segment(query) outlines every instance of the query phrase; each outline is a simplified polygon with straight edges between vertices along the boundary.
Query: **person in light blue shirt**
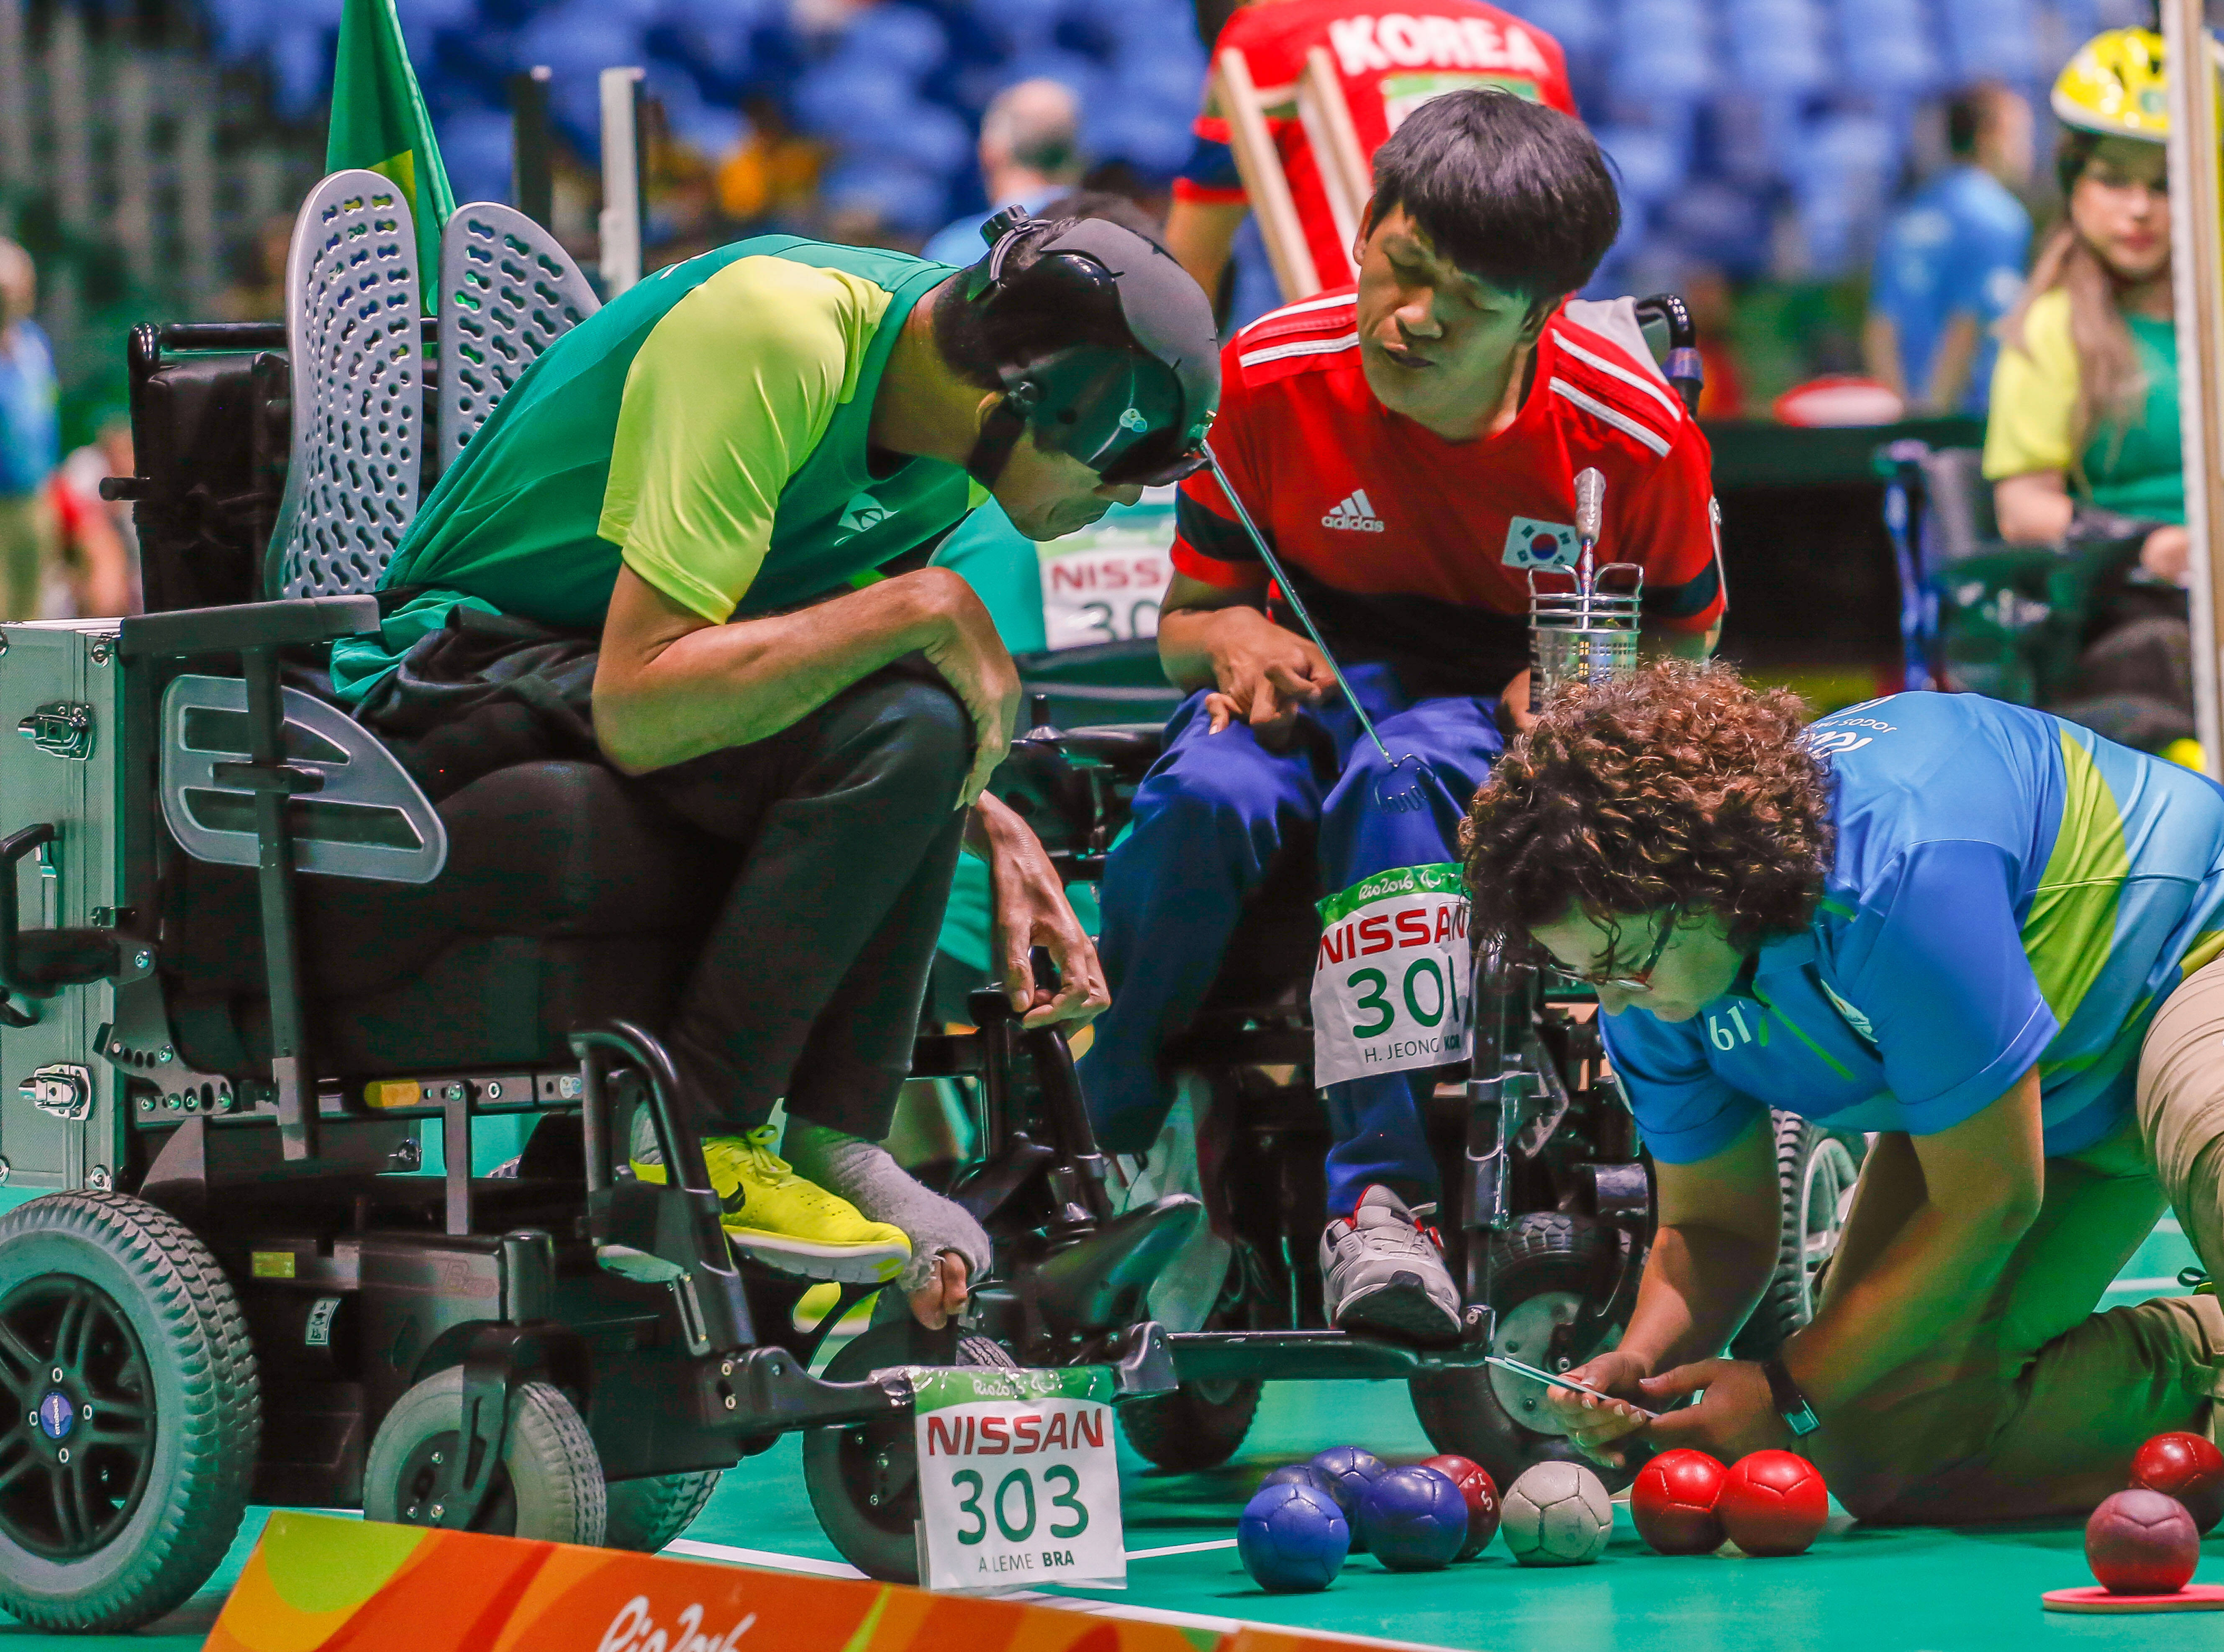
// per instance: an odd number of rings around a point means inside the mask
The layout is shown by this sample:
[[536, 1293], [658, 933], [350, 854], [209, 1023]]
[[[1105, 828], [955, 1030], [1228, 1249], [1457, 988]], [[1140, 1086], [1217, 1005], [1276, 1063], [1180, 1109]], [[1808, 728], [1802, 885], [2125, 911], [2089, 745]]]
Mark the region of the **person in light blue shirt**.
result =
[[1983, 83], [1956, 95], [1946, 112], [1952, 164], [1934, 176], [1894, 214], [1886, 229], [1874, 268], [1863, 350], [1869, 373], [1899, 392], [1911, 413], [1984, 415], [1997, 349], [1996, 327], [2019, 298], [2031, 230], [2030, 214], [2014, 192], [2028, 186], [2032, 161], [2032, 118], [2022, 97], [1998, 83]]
[[13, 241], [0, 240], [0, 619], [20, 620], [38, 617], [42, 571], [54, 536], [47, 487], [60, 459], [59, 391], [53, 354], [46, 336], [32, 317], [36, 294], [35, 266], [27, 252]]
[[[1953, 1523], [2082, 1512], [2124, 1481], [2132, 1452], [2157, 1432], [2207, 1427], [2224, 1383], [2224, 1311], [2212, 1294], [2093, 1310], [2168, 1204], [2212, 1270], [2224, 1257], [2224, 788], [2042, 712], [1967, 695], [1902, 693], [1802, 725], [1795, 698], [1753, 692], [1727, 670], [1652, 668], [1628, 680], [1557, 699], [1508, 752], [1469, 811], [1466, 866], [1479, 934], [1544, 949], [1563, 971], [1596, 985], [1608, 1055], [1656, 1167], [1659, 1231], [1624, 1339], [1572, 1374], [1665, 1415], [1655, 1421], [1557, 1389], [1554, 1407], [1579, 1446], [1616, 1460], [1630, 1432], [1732, 1458], [1786, 1446], [1819, 1463], [1840, 1502], [1866, 1520]], [[1765, 1363], [1716, 1360], [1772, 1275], [1782, 1220], [1771, 1109], [1836, 1130], [1876, 1134], [1812, 1320]]]
[[984, 248], [979, 231], [993, 212], [1017, 205], [1038, 215], [1050, 200], [1072, 188], [1080, 176], [1077, 102], [1071, 88], [1054, 79], [1036, 79], [1019, 82], [995, 95], [982, 115], [978, 149], [982, 178], [990, 212], [962, 216], [935, 233], [922, 250], [923, 257], [963, 268], [977, 262]]

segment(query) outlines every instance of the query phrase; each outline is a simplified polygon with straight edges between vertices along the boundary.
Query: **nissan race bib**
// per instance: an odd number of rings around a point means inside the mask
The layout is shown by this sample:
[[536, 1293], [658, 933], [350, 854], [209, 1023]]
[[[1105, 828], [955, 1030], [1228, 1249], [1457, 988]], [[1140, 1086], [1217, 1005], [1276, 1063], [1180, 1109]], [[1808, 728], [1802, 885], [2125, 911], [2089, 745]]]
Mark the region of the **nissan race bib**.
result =
[[1038, 547], [1046, 646], [1052, 650], [1155, 636], [1159, 611], [1172, 573], [1170, 553], [1173, 535], [1173, 488], [1148, 490], [1139, 505], [1111, 513], [1092, 527]]
[[1374, 875], [1318, 904], [1324, 928], [1310, 999], [1315, 1026], [1315, 1084], [1324, 1086], [1373, 1075], [1427, 1068], [1463, 1060], [1468, 1053], [1469, 972], [1469, 908], [1457, 864], [1447, 863], [1393, 870]]
[[1125, 1583], [1126, 1562], [1111, 1400], [1115, 1384], [1109, 1369], [1090, 1366], [1051, 1370], [978, 1368], [918, 1369], [913, 1374], [919, 1497], [920, 1582], [928, 1589], [976, 1589], [1062, 1582]]

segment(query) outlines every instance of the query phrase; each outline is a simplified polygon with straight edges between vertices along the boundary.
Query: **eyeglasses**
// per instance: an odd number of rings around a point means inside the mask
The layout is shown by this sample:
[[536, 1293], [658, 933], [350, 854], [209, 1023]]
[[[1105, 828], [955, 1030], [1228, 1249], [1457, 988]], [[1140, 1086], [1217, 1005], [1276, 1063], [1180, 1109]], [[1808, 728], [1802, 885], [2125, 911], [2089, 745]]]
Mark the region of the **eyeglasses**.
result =
[[1634, 974], [1566, 972], [1572, 980], [1595, 987], [1609, 987], [1621, 991], [1635, 992], [1646, 991], [1673, 935], [1680, 916], [1680, 908], [1671, 907], [1663, 914], [1658, 935], [1642, 965]]

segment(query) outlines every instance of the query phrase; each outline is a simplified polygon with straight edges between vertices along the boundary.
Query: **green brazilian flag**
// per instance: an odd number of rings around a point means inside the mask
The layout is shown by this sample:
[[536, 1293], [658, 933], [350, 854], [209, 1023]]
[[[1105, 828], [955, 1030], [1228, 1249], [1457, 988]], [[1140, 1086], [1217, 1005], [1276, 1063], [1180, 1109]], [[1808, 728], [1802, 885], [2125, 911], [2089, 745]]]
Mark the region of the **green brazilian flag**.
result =
[[418, 237], [423, 307], [428, 313], [437, 308], [440, 235], [456, 206], [420, 87], [411, 66], [393, 0], [344, 0], [338, 32], [325, 166], [327, 172], [363, 168], [385, 176], [401, 188], [409, 205]]

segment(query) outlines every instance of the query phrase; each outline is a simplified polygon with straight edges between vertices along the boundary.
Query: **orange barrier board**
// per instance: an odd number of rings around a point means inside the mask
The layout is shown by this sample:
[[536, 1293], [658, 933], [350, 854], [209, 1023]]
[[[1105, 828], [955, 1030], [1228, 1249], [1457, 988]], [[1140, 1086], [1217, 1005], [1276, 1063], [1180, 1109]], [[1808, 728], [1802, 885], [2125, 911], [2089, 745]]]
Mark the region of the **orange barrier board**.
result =
[[1247, 1624], [1226, 1634], [1000, 1599], [934, 1594], [900, 1586], [773, 1572], [539, 1541], [382, 1524], [284, 1510], [273, 1514], [205, 1644], [205, 1652], [1346, 1652], [1353, 1641]]

